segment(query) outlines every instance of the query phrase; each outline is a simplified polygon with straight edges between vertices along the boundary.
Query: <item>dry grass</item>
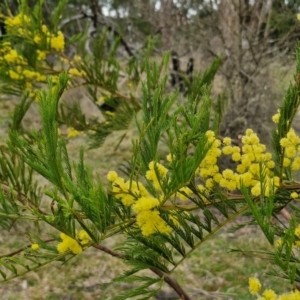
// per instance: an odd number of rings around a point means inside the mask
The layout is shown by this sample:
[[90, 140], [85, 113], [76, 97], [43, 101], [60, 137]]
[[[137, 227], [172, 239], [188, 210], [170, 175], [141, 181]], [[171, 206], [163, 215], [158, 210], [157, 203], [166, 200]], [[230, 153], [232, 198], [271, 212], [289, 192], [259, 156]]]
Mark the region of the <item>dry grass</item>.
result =
[[[241, 254], [229, 252], [231, 249], [264, 250], [269, 249], [267, 242], [257, 229], [252, 232], [245, 232], [233, 235], [225, 231], [207, 242], [194, 252], [191, 257], [183, 262], [174, 273], [173, 277], [178, 280], [193, 299], [204, 299], [208, 300], [217, 299], [254, 299], [249, 294], [247, 288], [248, 278], [255, 275], [262, 279], [266, 287], [271, 287], [275, 289], [279, 287], [281, 291], [290, 287], [279, 278], [267, 276], [267, 272], [271, 270], [268, 262], [255, 258], [245, 257]], [[112, 285], [103, 290], [101, 285], [108, 282], [116, 276], [121, 274], [127, 266], [119, 260], [94, 249], [90, 248], [82, 254], [75, 257], [64, 266], [58, 262], [14, 280], [0, 285], [1, 299], [9, 300], [18, 299], [46, 299], [64, 299], [68, 300], [93, 299], [107, 299], [127, 289], [132, 289], [132, 285]], [[26, 231], [18, 227], [9, 234], [3, 233], [1, 243], [5, 245], [4, 253], [9, 248], [14, 249], [19, 248], [22, 244], [18, 238], [23, 238]], [[172, 296], [172, 292], [168, 287], [164, 287], [163, 292], [159, 295]], [[110, 246], [116, 245], [118, 241], [117, 238], [110, 242]]]

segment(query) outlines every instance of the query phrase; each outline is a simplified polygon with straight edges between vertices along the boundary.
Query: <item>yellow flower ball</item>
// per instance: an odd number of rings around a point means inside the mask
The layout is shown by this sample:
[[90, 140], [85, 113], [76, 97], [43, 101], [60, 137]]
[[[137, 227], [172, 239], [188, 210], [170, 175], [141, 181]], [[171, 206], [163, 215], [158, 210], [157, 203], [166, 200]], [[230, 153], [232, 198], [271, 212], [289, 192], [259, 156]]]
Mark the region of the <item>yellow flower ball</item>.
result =
[[226, 179], [232, 179], [233, 175], [234, 177], [234, 173], [233, 171], [229, 169], [225, 169], [222, 173], [223, 177]]
[[260, 282], [257, 278], [252, 277], [250, 278], [249, 279], [249, 290], [252, 295], [255, 295], [259, 293], [261, 289], [262, 286]]
[[34, 250], [40, 249], [39, 248], [39, 244], [35, 243], [31, 245], [31, 249]]
[[293, 146], [290, 146], [286, 147], [285, 151], [285, 155], [289, 158], [291, 158], [295, 157], [296, 153], [296, 148]]
[[259, 139], [257, 135], [253, 133], [253, 135], [252, 133], [249, 137], [251, 143], [254, 144], [258, 144], [260, 140]]
[[109, 171], [107, 175], [107, 179], [111, 182], [113, 182], [118, 178], [118, 174], [114, 171]]
[[290, 195], [291, 198], [293, 199], [297, 199], [298, 197], [298, 193], [294, 192], [293, 191]]
[[287, 167], [291, 164], [291, 160], [288, 158], [284, 158], [283, 162], [283, 166], [286, 167]]
[[264, 291], [262, 295], [263, 296], [265, 300], [275, 300], [277, 299], [277, 295], [276, 294], [273, 290], [269, 289], [268, 289]]
[[233, 148], [230, 146], [225, 146], [222, 151], [224, 155], [229, 155], [233, 153]]
[[236, 146], [234, 146], [233, 149], [233, 153], [240, 153], [241, 151], [240, 147]]
[[211, 130], [210, 130], [206, 132], [206, 137], [209, 138], [215, 138], [215, 133]]
[[236, 169], [237, 169], [237, 172], [242, 173], [244, 173], [246, 170], [246, 166], [243, 164], [239, 164]]
[[296, 171], [300, 169], [300, 157], [296, 157], [292, 163], [291, 167], [293, 171]]
[[82, 246], [86, 246], [91, 240], [90, 236], [88, 234], [85, 230], [80, 230], [80, 231], [76, 233], [76, 237], [79, 241]]
[[221, 174], [220, 173], [216, 173], [218, 174], [215, 174], [213, 178], [216, 183], [219, 183], [222, 178], [223, 178]]
[[254, 133], [253, 130], [248, 128], [245, 133], [246, 133], [247, 136], [249, 136]]
[[159, 206], [160, 203], [158, 199], [157, 198], [149, 197], [142, 197], [138, 199], [133, 206], [133, 210], [135, 213], [139, 213], [143, 211], [148, 211], [158, 206]]
[[266, 165], [269, 169], [271, 169], [275, 167], [275, 162], [271, 160], [267, 162]]
[[295, 234], [299, 239], [300, 237], [300, 225], [298, 225], [295, 229], [294, 235]]
[[207, 179], [205, 184], [208, 189], [210, 189], [214, 187], [214, 182], [212, 178], [208, 179]]
[[272, 121], [277, 124], [279, 122], [280, 114], [279, 113], [276, 113], [274, 116], [273, 114]]
[[231, 145], [231, 138], [227, 137], [226, 136], [223, 140], [223, 143], [228, 146], [229, 145]]
[[261, 188], [260, 183], [257, 183], [256, 185], [252, 187], [251, 192], [251, 194], [255, 196], [259, 196], [261, 193]]
[[236, 162], [241, 160], [241, 156], [240, 153], [236, 152], [235, 151], [232, 155], [232, 160]]
[[290, 141], [286, 138], [282, 138], [280, 141], [280, 145], [283, 147], [286, 147], [290, 145]]

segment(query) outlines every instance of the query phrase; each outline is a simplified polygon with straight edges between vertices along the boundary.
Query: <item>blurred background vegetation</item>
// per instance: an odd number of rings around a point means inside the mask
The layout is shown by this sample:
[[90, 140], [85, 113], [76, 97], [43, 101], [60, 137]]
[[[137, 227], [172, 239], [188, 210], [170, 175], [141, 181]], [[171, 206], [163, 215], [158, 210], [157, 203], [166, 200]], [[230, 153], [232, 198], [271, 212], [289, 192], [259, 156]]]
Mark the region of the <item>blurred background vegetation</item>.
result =
[[[276, 101], [285, 95], [281, 85], [283, 80], [281, 76], [288, 72], [294, 58], [295, 45], [300, 34], [300, 23], [297, 19], [300, 5], [300, 1], [294, 0], [182, 0], [138, 0], [134, 1], [124, 0], [70, 0], [60, 20], [59, 26], [67, 38], [81, 32], [86, 31], [91, 40], [85, 47], [85, 51], [90, 52], [90, 44], [105, 31], [107, 35], [106, 46], [108, 53], [117, 37], [120, 41], [121, 46], [118, 51], [119, 60], [128, 65], [133, 61], [141, 59], [139, 50], [144, 46], [146, 39], [150, 36], [156, 40], [156, 44], [153, 55], [160, 58], [165, 51], [170, 50], [178, 59], [178, 65], [175, 71], [185, 75], [189, 68], [188, 64], [193, 61], [193, 71], [198, 72], [208, 67], [214, 58], [218, 56], [223, 59], [223, 64], [219, 71], [215, 88], [217, 92], [223, 91], [229, 99], [226, 115], [224, 119], [221, 133], [236, 138], [247, 128], [252, 127], [260, 136], [264, 142], [268, 142], [270, 135], [270, 120], [269, 115], [275, 112]], [[43, 5], [43, 11], [45, 22], [50, 24], [51, 17], [57, 5], [57, 1], [44, 0]], [[18, 9], [18, 1], [7, 0], [7, 4], [14, 15]], [[66, 49], [66, 54], [72, 57], [76, 51], [74, 44]], [[28, 0], [29, 6], [34, 6], [36, 1]], [[174, 67], [170, 61], [170, 74]]]
[[[217, 94], [223, 94], [227, 107], [220, 134], [236, 139], [248, 128], [254, 128], [264, 143], [270, 143], [272, 125], [271, 117], [275, 112], [293, 75], [295, 60], [295, 47], [300, 35], [300, 23], [297, 19], [297, 15], [300, 11], [300, 1], [277, 0], [137, 0], [70, 0], [60, 20], [59, 27], [67, 38], [85, 30], [90, 44], [105, 32], [107, 36], [104, 50], [109, 54], [116, 38], [121, 41], [116, 55], [122, 64], [130, 66], [132, 61], [141, 59], [140, 51], [150, 36], [156, 41], [152, 56], [159, 59], [167, 49], [172, 52], [169, 69], [170, 75], [188, 76], [189, 63], [193, 62], [193, 71], [197, 73], [205, 70], [216, 57], [221, 57], [223, 61], [213, 84], [213, 91]], [[268, 250], [268, 246], [259, 230], [252, 229], [232, 233], [225, 231], [196, 252], [193, 257], [178, 270], [176, 279], [190, 290], [195, 299], [252, 299], [247, 290], [247, 280], [251, 276], [268, 272], [267, 262], [259, 260], [255, 261], [227, 252], [233, 248], [242, 248], [257, 249], [257, 245]], [[102, 291], [98, 285], [120, 274], [120, 263], [91, 249], [83, 257], [79, 256], [69, 263], [67, 268], [58, 265], [53, 271], [53, 265], [1, 286], [2, 299], [109, 299], [109, 294], [117, 294], [119, 289], [127, 289], [131, 286], [115, 287], [115, 292]], [[130, 158], [131, 148], [131, 138], [136, 135], [136, 128], [131, 125], [125, 139], [118, 145], [122, 133], [113, 133], [105, 142], [101, 150], [91, 150], [87, 152], [87, 159], [103, 179], [108, 170], [117, 168]], [[24, 244], [27, 227], [18, 225], [11, 230], [18, 235], [18, 240], [10, 237], [15, 234], [3, 233], [0, 238], [5, 253]], [[19, 101], [5, 98], [0, 104], [0, 136], [4, 141], [14, 104]], [[45, 0], [43, 4], [44, 21], [51, 27], [51, 17], [59, 1]], [[80, 101], [84, 112], [93, 115], [94, 109], [83, 92], [75, 91], [73, 97]], [[24, 119], [24, 124], [29, 128], [36, 119], [37, 108], [33, 106]], [[76, 152], [79, 146], [84, 143], [84, 137], [78, 137], [68, 143], [69, 150]], [[280, 292], [284, 287], [280, 278], [268, 277], [264, 282], [272, 287], [280, 286]], [[14, 16], [18, 11], [18, 1], [7, 0], [7, 5]], [[73, 57], [76, 52], [75, 45], [69, 45], [64, 52], [66, 56]], [[180, 88], [181, 80], [170, 81], [169, 86], [170, 90]], [[167, 290], [165, 294], [157, 295], [157, 299], [175, 299]], [[86, 52], [90, 51], [89, 43], [82, 46]], [[29, 7], [36, 5], [36, 1], [28, 0]], [[295, 128], [300, 128], [296, 117]], [[174, 68], [174, 58], [179, 65]]]

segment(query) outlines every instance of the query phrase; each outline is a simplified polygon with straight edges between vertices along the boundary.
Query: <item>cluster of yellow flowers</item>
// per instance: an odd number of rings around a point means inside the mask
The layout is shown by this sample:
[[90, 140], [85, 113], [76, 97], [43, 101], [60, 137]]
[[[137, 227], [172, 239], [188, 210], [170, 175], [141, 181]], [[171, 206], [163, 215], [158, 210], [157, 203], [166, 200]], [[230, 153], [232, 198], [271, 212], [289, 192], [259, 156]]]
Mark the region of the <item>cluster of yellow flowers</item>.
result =
[[[294, 242], [293, 247], [296, 247], [298, 251], [300, 248], [300, 223], [295, 229], [294, 234], [295, 238]], [[278, 247], [282, 247], [283, 245], [283, 240], [284, 239], [280, 238], [276, 241], [276, 246]]]
[[[232, 146], [232, 142], [230, 138], [227, 137], [223, 139], [223, 145], [221, 140], [217, 139], [213, 131], [208, 131], [206, 134], [208, 142], [211, 146], [205, 158], [201, 163], [197, 172], [201, 180], [205, 185], [198, 185], [200, 192], [204, 193], [208, 192], [217, 185], [229, 191], [232, 191], [240, 189], [242, 184], [245, 187], [251, 188], [251, 194], [255, 196], [262, 194], [269, 197], [270, 191], [275, 191], [279, 184], [279, 177], [274, 176], [273, 169], [276, 165], [272, 159], [272, 154], [266, 151], [266, 146], [260, 143], [258, 136], [250, 129], [247, 129], [245, 134], [242, 138], [242, 147]], [[217, 163], [218, 159], [222, 155], [230, 155], [232, 160], [237, 163], [236, 172], [230, 169], [226, 169], [220, 174]]]
[[67, 138], [71, 138], [76, 137], [79, 135], [80, 135], [81, 132], [77, 130], [72, 127], [68, 127]]
[[68, 74], [71, 76], [83, 77], [87, 74], [82, 70], [80, 71], [76, 68], [71, 68], [68, 70]]
[[[293, 129], [290, 129], [286, 136], [280, 140], [280, 144], [282, 148], [284, 153], [283, 166], [290, 169], [292, 171], [296, 171], [300, 169], [300, 139]], [[257, 300], [300, 300], [300, 292], [297, 290], [291, 291], [291, 292], [278, 295], [271, 289], [266, 289], [260, 294], [262, 287], [260, 281], [256, 278], [249, 278], [249, 289], [250, 293], [257, 296]], [[296, 228], [294, 233], [297, 240], [295, 240], [294, 245], [295, 247], [300, 248], [300, 224]], [[272, 117], [273, 122], [278, 124], [280, 117], [280, 110], [278, 110], [276, 114]], [[293, 199], [299, 198], [298, 192], [292, 192], [289, 196]], [[281, 238], [277, 240], [277, 246], [280, 247], [283, 243]], [[278, 179], [276, 178], [275, 186], [279, 185], [278, 184]], [[271, 167], [274, 167], [272, 161]], [[273, 169], [268, 165], [269, 169]]]
[[[206, 131], [207, 142], [210, 148], [196, 172], [196, 174], [202, 183], [198, 185], [198, 189], [203, 200], [209, 195], [214, 188], [220, 188], [229, 192], [241, 189], [242, 186], [248, 188], [250, 192], [253, 196], [263, 195], [267, 197], [271, 194], [275, 193], [280, 184], [280, 178], [274, 175], [275, 162], [272, 159], [272, 154], [266, 151], [266, 146], [260, 143], [260, 139], [251, 129], [247, 129], [245, 134], [241, 139], [241, 147], [231, 145], [232, 141], [228, 136], [222, 141], [216, 137], [213, 131]], [[141, 229], [144, 235], [149, 235], [157, 231], [169, 233], [171, 228], [160, 218], [157, 208], [165, 202], [162, 185], [168, 184], [167, 174], [169, 170], [158, 162], [150, 162], [149, 169], [145, 175], [146, 179], [151, 183], [156, 191], [157, 197], [153, 197], [142, 183], [133, 181], [126, 181], [122, 178], [118, 177], [117, 173], [112, 171], [108, 173], [108, 178], [112, 183], [112, 191], [117, 199], [119, 199], [127, 206], [132, 206], [133, 211], [137, 214], [137, 223]], [[300, 169], [300, 138], [295, 134], [294, 130], [291, 129], [285, 138], [281, 139], [281, 145], [285, 150], [285, 167], [291, 166], [292, 171]], [[236, 171], [226, 169], [220, 172], [218, 165], [218, 161], [221, 155], [231, 156], [232, 161], [237, 162]], [[173, 197], [186, 201], [193, 192], [186, 186], [179, 190]], [[171, 162], [176, 158], [170, 154], [167, 157], [167, 161]], [[290, 196], [293, 199], [298, 198], [298, 193], [292, 192]]]
[[65, 47], [65, 42], [63, 32], [59, 31], [55, 34], [50, 32], [46, 25], [42, 24], [39, 30], [30, 30], [32, 26], [31, 19], [25, 15], [20, 13], [19, 15], [13, 16], [8, 17], [3, 15], [0, 16], [4, 20], [8, 33], [17, 35], [33, 40], [38, 46], [44, 47], [45, 42], [49, 47], [49, 48], [53, 49], [57, 51], [63, 51]]
[[14, 70], [12, 69], [11, 68], [8, 72], [8, 74], [11, 79], [18, 80], [22, 80], [24, 79], [29, 83], [36, 81], [39, 82], [45, 82], [46, 80], [46, 76], [38, 72], [23, 68], [20, 66], [16, 66]]
[[[0, 67], [7, 70], [7, 77], [16, 82], [11, 85], [16, 84], [24, 90], [29, 92], [30, 97], [37, 99], [36, 89], [40, 88], [41, 84], [46, 82], [47, 75], [55, 75], [67, 70], [70, 77], [85, 77], [86, 73], [83, 71], [79, 71], [78, 67], [81, 61], [81, 57], [77, 55], [72, 59], [66, 58], [63, 54], [65, 47], [65, 37], [61, 31], [57, 31], [56, 33], [52, 33], [46, 25], [41, 23], [37, 25], [35, 21], [25, 14], [21, 13], [15, 16], [6, 16], [0, 13], [0, 20], [4, 21], [8, 34], [16, 36], [26, 40], [26, 42], [17, 44], [7, 41], [0, 42]], [[33, 45], [34, 49], [30, 57], [36, 57], [36, 63], [29, 62], [27, 56], [23, 53], [27, 43]], [[46, 62], [49, 54], [56, 58], [55, 68]], [[61, 63], [60, 70], [57, 63]]]
[[300, 139], [293, 129], [290, 129], [286, 137], [281, 139], [280, 144], [284, 150], [284, 157], [283, 166], [286, 167], [291, 167], [291, 171], [296, 171], [300, 169]]
[[257, 278], [251, 277], [253, 278], [249, 278], [249, 290], [252, 295], [256, 295], [257, 296], [257, 300], [300, 300], [300, 292], [297, 290], [291, 291], [291, 292], [278, 295], [271, 289], [266, 289], [260, 294], [262, 287], [261, 283], [260, 282]]
[[1, 50], [2, 57], [1, 58], [2, 61], [6, 61], [8, 63], [17, 63], [21, 65], [24, 64], [26, 64], [26, 62], [22, 56], [19, 56], [16, 50], [11, 48], [12, 46], [10, 42], [5, 42], [2, 44], [3, 46]]
[[272, 120], [276, 125], [279, 121], [280, 115], [280, 110], [278, 109], [276, 114], [274, 116], [273, 114]]
[[15, 16], [7, 17], [6, 17], [3, 15], [1, 15], [2, 18], [6, 18], [5, 19], [6, 30], [9, 32], [16, 30], [22, 29], [22, 27], [25, 27], [30, 25], [30, 19], [29, 17], [21, 13]]
[[[291, 169], [291, 171], [296, 171], [300, 170], [300, 137], [295, 133], [294, 129], [291, 128], [285, 137], [280, 140], [280, 144], [283, 149], [284, 149], [284, 153], [283, 166]], [[274, 123], [278, 123], [279, 122], [280, 114], [280, 110], [278, 110], [276, 114], [272, 117], [272, 119]]]
[[158, 231], [164, 233], [170, 233], [171, 229], [167, 224], [160, 216], [159, 212], [157, 209], [161, 204], [163, 196], [161, 188], [161, 183], [166, 176], [168, 170], [162, 165], [158, 163], [152, 162], [149, 165], [149, 169], [146, 173], [146, 178], [152, 182], [154, 188], [159, 192], [161, 192], [160, 199], [153, 197], [141, 182], [133, 181], [126, 181], [122, 178], [114, 171], [110, 171], [107, 176], [108, 180], [112, 183], [112, 191], [117, 199], [120, 199], [125, 206], [131, 206], [136, 216], [137, 225], [139, 226], [144, 236], [148, 236]]
[[60, 238], [62, 239], [62, 242], [57, 245], [57, 250], [61, 253], [63, 253], [69, 250], [74, 254], [80, 254], [85, 247], [89, 244], [91, 240], [89, 236], [86, 231], [82, 230], [78, 231], [80, 232], [76, 232], [76, 239], [74, 239], [63, 233], [60, 234]]

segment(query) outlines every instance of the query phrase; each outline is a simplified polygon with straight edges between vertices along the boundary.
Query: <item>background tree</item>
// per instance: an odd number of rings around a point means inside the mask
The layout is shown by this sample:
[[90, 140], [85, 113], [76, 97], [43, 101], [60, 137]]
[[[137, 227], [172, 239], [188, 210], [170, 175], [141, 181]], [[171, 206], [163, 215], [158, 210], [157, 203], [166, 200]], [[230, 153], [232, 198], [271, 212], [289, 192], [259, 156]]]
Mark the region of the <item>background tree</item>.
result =
[[[130, 43], [138, 41], [138, 37], [143, 38], [145, 33], [160, 37], [160, 43], [156, 48], [157, 53], [166, 50], [176, 50], [178, 56], [185, 64], [190, 56], [195, 59], [196, 70], [202, 67], [204, 61], [220, 56], [224, 58], [224, 64], [220, 71], [224, 81], [223, 86], [227, 91], [230, 100], [227, 113], [220, 134], [229, 134], [235, 138], [250, 125], [260, 133], [264, 139], [270, 139], [269, 130], [270, 122], [266, 118], [267, 112], [273, 113], [272, 108], [273, 98], [277, 96], [272, 91], [273, 81], [265, 71], [266, 67], [272, 64], [279, 56], [288, 58], [290, 54], [294, 51], [299, 29], [296, 17], [299, 6], [299, 1], [267, 1], [257, 0], [253, 2], [248, 0], [240, 1], [235, 0], [209, 1], [173, 1], [166, 0], [162, 1], [136, 1], [132, 3], [124, 1], [109, 1], [105, 3], [111, 7], [111, 20], [118, 20], [115, 25], [122, 24], [123, 28], [130, 28], [130, 31], [121, 30], [125, 39], [129, 38]], [[131, 26], [123, 26], [124, 22]], [[114, 18], [113, 12], [118, 12]], [[260, 126], [262, 121], [265, 126]]]

